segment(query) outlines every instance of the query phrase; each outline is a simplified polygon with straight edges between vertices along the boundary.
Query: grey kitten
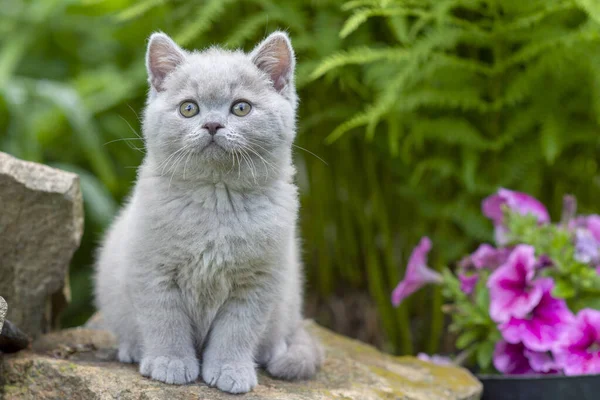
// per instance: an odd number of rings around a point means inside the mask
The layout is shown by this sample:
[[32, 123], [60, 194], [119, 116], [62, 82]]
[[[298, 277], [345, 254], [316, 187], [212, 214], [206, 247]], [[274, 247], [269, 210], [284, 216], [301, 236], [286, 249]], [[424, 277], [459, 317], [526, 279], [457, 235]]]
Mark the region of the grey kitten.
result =
[[323, 361], [320, 346], [305, 330], [302, 323], [302, 274], [296, 235], [298, 204], [291, 153], [295, 132], [296, 95], [294, 83], [295, 58], [288, 35], [276, 31], [249, 53], [212, 48], [199, 52], [187, 52], [162, 33], [153, 34], [148, 45], [147, 68], [151, 87], [144, 116], [143, 131], [147, 151], [132, 195], [107, 234], [98, 256], [95, 294], [98, 307], [119, 341], [118, 357], [121, 362], [139, 362], [141, 374], [166, 383], [182, 384], [196, 380], [201, 370], [203, 381], [231, 394], [249, 392], [257, 383], [255, 363], [265, 367], [272, 376], [287, 379], [302, 379], [312, 377]]

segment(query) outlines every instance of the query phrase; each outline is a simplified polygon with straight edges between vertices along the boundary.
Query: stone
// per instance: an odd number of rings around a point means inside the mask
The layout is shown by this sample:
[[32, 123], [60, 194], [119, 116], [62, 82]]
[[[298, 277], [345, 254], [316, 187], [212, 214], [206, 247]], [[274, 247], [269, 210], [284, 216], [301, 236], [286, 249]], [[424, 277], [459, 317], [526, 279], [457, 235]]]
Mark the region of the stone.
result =
[[3, 325], [7, 312], [7, 310], [8, 306], [4, 298], [0, 296], [0, 333], [2, 330]]
[[68, 287], [66, 283], [69, 264], [73, 254], [79, 245], [83, 230], [83, 205], [78, 176], [74, 174], [35, 163], [23, 161], [0, 152], [0, 293], [10, 305], [6, 318], [32, 337], [48, 331], [58, 314], [68, 301]]
[[29, 337], [17, 327], [9, 320], [5, 320], [4, 325], [0, 334], [0, 352], [5, 353], [13, 353], [24, 349], [29, 346]]
[[363, 400], [389, 399], [400, 400], [468, 400], [480, 399], [483, 386], [467, 371], [459, 367], [434, 365], [411, 357], [395, 357], [381, 353], [371, 346], [338, 335], [307, 321], [308, 329], [322, 340], [327, 356], [324, 366], [313, 380], [296, 382], [286, 382], [273, 379], [261, 371], [259, 377], [259, 384], [252, 392], [242, 396], [227, 395], [200, 382], [181, 386], [169, 385], [145, 378], [140, 375], [136, 365], [115, 362], [116, 351], [114, 337], [106, 331], [86, 328], [76, 328], [47, 334], [32, 344], [32, 349], [5, 356], [0, 366], [4, 376], [4, 395], [6, 400], [30, 399], [42, 400], [53, 399], [91, 400], [95, 399], [150, 400], [181, 400], [185, 399], [216, 400], [234, 399], [255, 400], [321, 400], [330, 399]]

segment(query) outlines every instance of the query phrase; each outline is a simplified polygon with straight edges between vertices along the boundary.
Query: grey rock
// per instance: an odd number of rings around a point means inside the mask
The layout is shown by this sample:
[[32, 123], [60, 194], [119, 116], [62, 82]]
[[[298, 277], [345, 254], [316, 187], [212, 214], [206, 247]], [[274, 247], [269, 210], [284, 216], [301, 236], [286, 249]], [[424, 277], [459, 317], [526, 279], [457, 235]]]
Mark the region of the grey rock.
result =
[[343, 337], [309, 322], [308, 329], [321, 339], [327, 354], [326, 362], [315, 378], [309, 381], [287, 382], [276, 380], [261, 372], [259, 376], [259, 384], [252, 392], [242, 396], [229, 395], [208, 387], [200, 381], [183, 386], [169, 385], [142, 377], [134, 365], [115, 362], [116, 351], [114, 337], [107, 331], [84, 328], [68, 329], [43, 336], [31, 345], [33, 349], [6, 356], [0, 366], [4, 373], [4, 393], [6, 400], [29, 399], [43, 400], [50, 399], [114, 399], [133, 400], [150, 399], [181, 400], [185, 399], [218, 400], [233, 399], [256, 400], [321, 400], [330, 399], [363, 400], [393, 399], [398, 400], [475, 400], [480, 398], [483, 386], [467, 371], [459, 367], [434, 365], [411, 357], [395, 357], [383, 354], [371, 346]]
[[10, 305], [6, 318], [33, 337], [48, 331], [59, 312], [67, 303], [69, 295], [66, 281], [69, 264], [74, 251], [78, 248], [83, 230], [83, 204], [77, 175], [52, 168], [40, 164], [19, 160], [0, 151], [0, 278], [0, 292]]
[[7, 312], [7, 310], [8, 306], [4, 298], [0, 296], [0, 333], [2, 330], [3, 325]]

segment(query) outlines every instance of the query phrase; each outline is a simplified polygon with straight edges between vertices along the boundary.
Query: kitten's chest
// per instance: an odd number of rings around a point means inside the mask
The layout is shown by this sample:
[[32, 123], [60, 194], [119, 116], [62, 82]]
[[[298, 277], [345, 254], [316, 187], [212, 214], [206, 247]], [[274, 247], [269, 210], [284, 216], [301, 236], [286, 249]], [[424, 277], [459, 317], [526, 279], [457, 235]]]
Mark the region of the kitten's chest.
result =
[[240, 193], [218, 185], [211, 190], [199, 189], [191, 192], [181, 201], [169, 205], [162, 220], [165, 227], [157, 230], [168, 234], [167, 243], [173, 248], [169, 252], [182, 259], [180, 267], [184, 279], [193, 276], [198, 277], [193, 281], [201, 281], [204, 276], [233, 275], [239, 279], [243, 279], [245, 271], [254, 270], [274, 260], [281, 251], [295, 226], [296, 206], [294, 198], [282, 198], [280, 193], [272, 194], [267, 193], [253, 194]]

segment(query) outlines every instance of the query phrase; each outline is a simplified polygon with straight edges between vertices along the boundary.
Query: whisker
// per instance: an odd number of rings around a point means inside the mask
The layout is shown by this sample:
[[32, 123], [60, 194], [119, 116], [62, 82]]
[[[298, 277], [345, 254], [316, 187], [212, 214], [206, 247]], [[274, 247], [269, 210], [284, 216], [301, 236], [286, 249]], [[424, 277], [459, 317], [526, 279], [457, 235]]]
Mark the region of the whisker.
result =
[[314, 153], [309, 150], [297, 145], [293, 144], [291, 145], [306, 152], [312, 155], [322, 162], [326, 165], [328, 166], [328, 163], [320, 157]]
[[187, 157], [186, 161], [184, 165], [183, 177], [184, 181], [186, 176], [186, 171], [187, 165], [189, 161], [190, 157], [193, 153], [192, 149], [187, 152]]
[[134, 114], [140, 123], [142, 123], [142, 121], [139, 117], [139, 116], [132, 106], [128, 103], [127, 104], [127, 105]]

